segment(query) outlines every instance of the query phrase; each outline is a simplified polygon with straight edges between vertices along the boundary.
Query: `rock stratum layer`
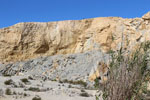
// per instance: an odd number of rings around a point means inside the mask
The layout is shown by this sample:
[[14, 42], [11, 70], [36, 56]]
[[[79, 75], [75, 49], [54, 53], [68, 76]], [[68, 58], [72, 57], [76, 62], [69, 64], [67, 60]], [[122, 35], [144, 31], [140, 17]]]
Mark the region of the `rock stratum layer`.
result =
[[119, 49], [122, 44], [124, 48], [132, 49], [134, 45], [147, 40], [150, 40], [150, 13], [146, 13], [142, 18], [126, 19], [125, 19], [118, 17], [95, 18], [90, 19], [62, 21], [57, 22], [53, 22], [41, 23], [37, 22], [19, 23], [15, 25], [5, 28], [0, 29], [0, 61], [3, 62], [21, 61], [42, 56], [47, 56], [59, 54], [64, 54], [81, 53], [87, 51], [96, 50], [100, 50], [103, 52], [107, 52], [112, 49]]

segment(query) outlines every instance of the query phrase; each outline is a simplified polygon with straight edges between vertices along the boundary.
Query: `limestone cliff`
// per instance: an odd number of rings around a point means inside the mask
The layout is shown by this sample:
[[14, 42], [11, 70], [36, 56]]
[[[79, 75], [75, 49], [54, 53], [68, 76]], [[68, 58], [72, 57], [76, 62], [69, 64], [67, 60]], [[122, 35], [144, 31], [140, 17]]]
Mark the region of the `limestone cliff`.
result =
[[0, 29], [0, 62], [19, 61], [34, 58], [41, 56], [44, 56], [60, 54], [66, 54], [77, 53], [94, 50], [100, 50], [104, 52], [108, 52], [111, 49], [116, 49], [121, 48], [122, 44], [125, 49], [132, 49], [134, 45], [147, 40], [150, 40], [150, 13], [146, 13], [142, 18], [126, 19], [125, 19], [118, 17], [95, 18], [90, 19], [62, 21], [58, 22], [53, 22], [41, 23], [37, 22], [19, 23], [15, 25], [5, 28]]

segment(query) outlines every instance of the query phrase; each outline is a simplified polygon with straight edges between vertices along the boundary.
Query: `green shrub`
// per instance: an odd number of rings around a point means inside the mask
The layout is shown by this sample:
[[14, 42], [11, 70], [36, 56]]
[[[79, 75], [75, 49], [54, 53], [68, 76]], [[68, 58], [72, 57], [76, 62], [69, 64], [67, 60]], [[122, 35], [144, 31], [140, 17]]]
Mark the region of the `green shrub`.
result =
[[34, 80], [32, 76], [28, 76], [28, 79], [33, 80]]
[[16, 95], [17, 94], [14, 90], [13, 93], [13, 95]]
[[26, 95], [28, 94], [24, 93], [24, 97], [28, 96]]
[[146, 43], [141, 43], [141, 45], [136, 50], [136, 51], [128, 53], [121, 48], [119, 51], [115, 52], [110, 52], [111, 57], [109, 74], [108, 81], [106, 84], [102, 84], [103, 86], [102, 91], [103, 89], [103, 99], [106, 100], [138, 100], [142, 98], [141, 94], [139, 92], [141, 88], [142, 83], [143, 83], [145, 78], [148, 74], [147, 67], [148, 60], [147, 60], [149, 52], [150, 44], [150, 42], [144, 42]]
[[25, 84], [29, 82], [27, 78], [24, 78], [20, 80], [25, 83]]
[[31, 87], [28, 89], [29, 91], [40, 92], [40, 89], [35, 87]]
[[2, 75], [5, 77], [11, 77], [11, 75], [3, 73]]
[[66, 79], [61, 82], [66, 83], [67, 83], [75, 85], [81, 85], [85, 87], [87, 86], [87, 83], [81, 80], [76, 81], [70, 80], [68, 80]]
[[85, 90], [81, 89], [81, 92], [85, 92]]
[[95, 89], [99, 89], [100, 87], [99, 83], [99, 79], [97, 77], [94, 81], [94, 85]]
[[89, 97], [89, 94], [87, 92], [83, 92], [79, 94], [81, 95], [79, 96], [88, 97]]
[[41, 97], [37, 96], [36, 96], [31, 99], [33, 100], [42, 100]]
[[68, 88], [72, 88], [72, 87], [69, 83]]
[[7, 79], [4, 83], [5, 85], [9, 85], [13, 84], [13, 82], [10, 78], [8, 81]]
[[5, 94], [8, 95], [12, 95], [12, 93], [11, 89], [8, 88], [5, 90]]

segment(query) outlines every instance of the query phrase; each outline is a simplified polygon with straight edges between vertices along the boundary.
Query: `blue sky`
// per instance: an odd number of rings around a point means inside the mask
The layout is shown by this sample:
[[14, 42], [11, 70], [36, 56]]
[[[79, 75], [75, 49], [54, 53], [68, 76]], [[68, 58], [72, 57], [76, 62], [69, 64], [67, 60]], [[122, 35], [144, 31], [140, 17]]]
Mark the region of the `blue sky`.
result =
[[0, 0], [0, 28], [5, 27], [21, 22], [47, 22], [51, 21], [68, 20], [76, 20], [86, 18], [101, 17], [114, 16], [118, 16], [126, 18], [142, 17], [141, 16], [149, 11], [150, 11], [150, 0]]

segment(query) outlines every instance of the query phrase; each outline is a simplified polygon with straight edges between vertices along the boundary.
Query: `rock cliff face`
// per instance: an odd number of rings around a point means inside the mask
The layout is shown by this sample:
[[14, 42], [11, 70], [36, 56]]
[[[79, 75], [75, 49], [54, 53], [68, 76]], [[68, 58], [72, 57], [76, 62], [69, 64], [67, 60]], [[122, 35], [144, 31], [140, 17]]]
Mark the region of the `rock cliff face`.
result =
[[19, 23], [15, 25], [5, 28], [0, 29], [0, 61], [3, 62], [21, 61], [38, 57], [42, 56], [46, 56], [60, 54], [64, 54], [81, 53], [87, 51], [96, 50], [100, 50], [103, 52], [107, 52], [111, 49], [116, 49], [121, 48], [122, 44], [125, 49], [131, 49], [137, 44], [144, 41], [149, 40], [150, 40], [150, 13], [146, 13], [142, 18], [126, 19], [125, 19], [118, 17], [97, 18], [80, 20], [68, 21], [53, 22], [43, 23], [30, 22], [28, 23]]
[[[104, 84], [108, 80], [109, 72], [109, 61], [111, 61], [111, 57], [109, 51], [112, 50], [119, 50], [121, 47], [125, 52], [125, 53], [131, 50], [135, 50], [138, 45], [145, 41], [150, 40], [150, 12], [139, 18], [129, 19], [125, 19], [118, 17], [97, 18], [80, 20], [68, 21], [53, 22], [43, 23], [36, 23], [31, 22], [27, 23], [20, 23], [6, 28], [0, 29], [0, 89], [0, 100], [4, 97], [11, 98], [7, 100], [12, 100], [15, 96], [21, 100], [31, 100], [33, 96], [38, 95], [42, 97], [42, 99], [46, 100], [50, 99], [46, 97], [54, 97], [54, 100], [65, 100], [68, 98], [68, 100], [72, 97], [75, 99], [77, 99], [73, 97], [79, 97], [86, 93], [88, 97], [79, 99], [77, 100], [94, 100], [95, 95], [100, 96], [101, 92], [97, 94], [96, 90], [88, 90], [84, 91], [79, 89], [95, 89], [94, 80], [97, 78], [100, 83]], [[3, 92], [6, 88], [10, 88], [14, 91], [18, 91], [18, 95], [14, 94], [12, 96], [8, 96]], [[35, 91], [28, 91], [32, 87], [37, 87], [39, 93], [35, 93]], [[10, 79], [11, 87], [4, 83]], [[27, 97], [22, 97], [21, 93], [26, 93]], [[22, 79], [29, 80], [27, 83], [23, 83]], [[20, 87], [19, 91], [16, 87]], [[101, 95], [100, 100], [103, 100]], [[57, 99], [58, 95], [60, 98]], [[150, 68], [148, 64], [148, 68]], [[12, 77], [5, 77], [10, 76]]]

